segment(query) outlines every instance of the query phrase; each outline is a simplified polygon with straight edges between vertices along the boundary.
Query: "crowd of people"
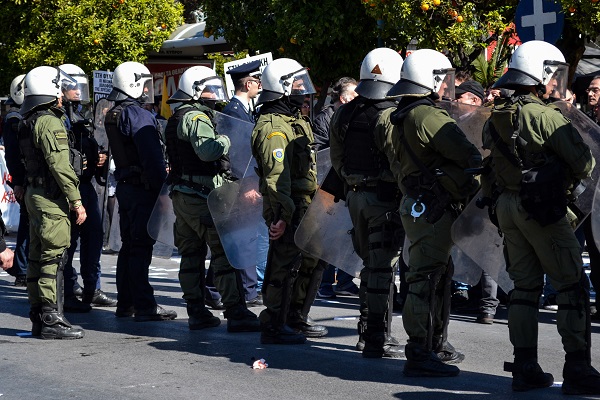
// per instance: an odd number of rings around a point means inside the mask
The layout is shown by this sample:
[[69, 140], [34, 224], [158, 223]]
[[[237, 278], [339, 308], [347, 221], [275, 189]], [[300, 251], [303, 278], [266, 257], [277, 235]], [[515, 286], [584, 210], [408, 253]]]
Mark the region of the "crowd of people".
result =
[[[305, 113], [315, 89], [307, 68], [290, 58], [275, 59], [259, 73], [260, 63], [249, 63], [230, 70], [236, 93], [222, 113], [255, 125], [245, 144], [236, 143], [218, 131], [215, 103], [228, 100], [222, 80], [210, 67], [191, 67], [182, 74], [176, 92], [167, 100], [174, 110], [164, 129], [164, 144], [156, 117], [144, 105], [154, 101], [152, 74], [142, 63], [124, 62], [113, 71], [113, 89], [107, 99], [114, 102], [103, 120], [110, 148], [97, 145], [92, 124], [82, 110], [89, 99], [87, 76], [77, 65], [40, 66], [14, 79], [10, 94], [14, 108], [5, 120], [4, 135], [14, 192], [22, 211], [15, 255], [0, 242], [1, 267], [16, 277], [16, 285], [27, 285], [33, 336], [49, 339], [83, 339], [85, 330], [68, 322], [64, 312], [89, 312], [92, 306], [116, 307], [115, 316], [140, 322], [174, 320], [178, 314], [157, 304], [148, 276], [154, 242], [146, 227], [164, 182], [168, 184], [175, 216], [174, 243], [181, 257], [179, 281], [187, 308], [189, 330], [209, 329], [222, 323], [207, 307], [224, 309], [228, 332], [259, 332], [262, 344], [297, 344], [329, 334], [326, 327], [313, 321], [309, 314], [316, 296], [331, 298], [337, 268], [337, 292], [359, 296], [358, 349], [366, 358], [406, 358], [403, 373], [410, 377], [453, 377], [466, 356], [452, 346], [447, 335], [452, 298], [467, 289], [453, 278], [451, 226], [480, 189], [491, 220], [503, 235], [506, 266], [515, 287], [507, 295], [510, 340], [514, 348], [514, 361], [504, 367], [513, 374], [512, 390], [523, 391], [551, 386], [555, 379], [537, 363], [537, 313], [546, 278], [554, 290], [558, 326], [565, 352], [562, 389], [565, 394], [600, 394], [600, 375], [591, 364], [589, 281], [582, 269], [582, 238], [586, 241], [593, 267], [598, 259], [588, 217], [581, 236], [573, 231], [587, 215], [575, 215], [568, 207], [576, 201], [579, 183], [591, 176], [596, 160], [573, 123], [562, 115], [552, 102], [569, 99], [567, 80], [568, 67], [560, 50], [546, 42], [530, 41], [516, 48], [505, 74], [487, 91], [469, 76], [459, 76], [446, 55], [431, 49], [416, 50], [404, 61], [397, 51], [381, 47], [368, 52], [360, 66], [360, 80], [344, 77], [334, 84], [330, 104], [311, 122]], [[265, 262], [243, 270], [232, 267], [209, 208], [208, 195], [235, 181], [231, 156], [237, 147], [249, 145], [256, 166], [263, 217], [269, 233], [261, 245], [268, 249]], [[347, 206], [353, 249], [363, 262], [357, 287], [343, 265], [330, 265], [300, 248], [293, 238], [318, 189], [316, 151], [329, 147], [332, 167], [328, 177], [337, 184], [322, 187]], [[100, 282], [103, 236], [98, 199], [91, 180], [106, 181], [109, 153], [114, 165], [121, 240], [116, 273], [117, 299], [101, 291]], [[481, 126], [483, 147], [478, 149], [439, 102], [454, 101], [474, 107], [491, 106], [491, 117]], [[482, 272], [478, 323], [492, 324], [498, 302], [498, 286], [489, 274]], [[407, 340], [404, 353], [391, 331], [390, 315], [396, 301], [401, 304]], [[600, 77], [595, 77], [588, 88], [589, 116], [599, 122]], [[72, 263], [79, 238], [83, 287], [79, 287]], [[399, 271], [402, 285], [397, 301], [393, 300], [395, 276]], [[213, 282], [220, 299], [207, 295]], [[252, 305], [264, 305], [258, 316], [249, 309]], [[210, 249], [209, 272], [204, 267]], [[592, 283], [599, 273], [592, 268]]]

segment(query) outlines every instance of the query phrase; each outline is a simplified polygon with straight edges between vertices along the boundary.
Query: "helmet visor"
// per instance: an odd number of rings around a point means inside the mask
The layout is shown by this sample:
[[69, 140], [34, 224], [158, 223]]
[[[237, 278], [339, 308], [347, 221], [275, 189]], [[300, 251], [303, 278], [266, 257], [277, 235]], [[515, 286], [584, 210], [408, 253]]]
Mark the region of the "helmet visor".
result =
[[543, 84], [545, 85], [545, 91], [544, 98], [550, 98], [560, 100], [565, 100], [567, 96], [566, 92], [568, 87], [567, 83], [568, 79], [568, 64], [551, 61], [544, 62]]
[[69, 101], [73, 102], [90, 103], [89, 93], [88, 77], [84, 74], [66, 74], [61, 71], [61, 90], [64, 98]]
[[438, 93], [440, 97], [444, 100], [453, 101], [455, 98], [455, 70], [452, 68], [448, 69], [435, 70], [433, 71], [434, 83], [434, 89], [433, 91]]
[[223, 82], [221, 78], [217, 76], [213, 76], [204, 79], [200, 81], [194, 82], [194, 86], [200, 87], [199, 89], [203, 87], [200, 97], [203, 100], [207, 100], [219, 102], [229, 100], [226, 91], [225, 91]]
[[302, 68], [302, 69], [291, 74], [282, 77], [282, 81], [291, 84], [291, 88], [289, 90], [289, 95], [305, 95], [312, 94], [316, 93], [314, 86], [306, 68]]
[[136, 72], [135, 76], [136, 82], [141, 81], [143, 82], [143, 88], [141, 96], [138, 100], [142, 103], [150, 103], [150, 104], [154, 103], [154, 87], [153, 78], [151, 74], [137, 74]]

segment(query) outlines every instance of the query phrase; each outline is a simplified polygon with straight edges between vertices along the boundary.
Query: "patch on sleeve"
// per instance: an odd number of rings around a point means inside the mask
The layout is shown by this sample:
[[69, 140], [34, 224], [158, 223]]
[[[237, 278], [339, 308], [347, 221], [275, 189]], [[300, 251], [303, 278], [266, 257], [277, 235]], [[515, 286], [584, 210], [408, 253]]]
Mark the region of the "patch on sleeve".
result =
[[280, 132], [271, 132], [266, 138], [266, 139], [270, 139], [275, 136], [280, 136], [287, 140], [287, 139], [286, 135]]
[[192, 118], [192, 121], [196, 121], [199, 118], [201, 118], [210, 122], [210, 118], [205, 114], [203, 113], [199, 113], [201, 114], [198, 114]]
[[281, 163], [283, 161], [284, 157], [284, 150], [281, 148], [277, 148], [279, 149], [274, 149], [272, 155], [273, 153], [273, 157], [275, 160], [276, 161]]
[[58, 143], [58, 144], [63, 145], [68, 145], [68, 137], [67, 133], [63, 130], [56, 130], [52, 132], [55, 136]]

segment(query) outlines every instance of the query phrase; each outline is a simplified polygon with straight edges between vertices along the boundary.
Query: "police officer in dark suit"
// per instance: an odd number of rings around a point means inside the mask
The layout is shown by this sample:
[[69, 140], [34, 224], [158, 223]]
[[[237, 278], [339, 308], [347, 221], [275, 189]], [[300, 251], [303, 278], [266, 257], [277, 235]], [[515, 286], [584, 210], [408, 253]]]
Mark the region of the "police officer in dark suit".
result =
[[227, 105], [223, 110], [224, 114], [252, 123], [256, 122], [250, 108], [250, 102], [258, 96], [261, 87], [261, 83], [258, 75], [260, 74], [259, 70], [261, 63], [259, 59], [239, 66], [225, 72], [231, 75], [234, 84], [235, 94]]
[[[231, 100], [224, 108], [222, 112], [227, 115], [254, 124], [255, 122], [254, 116], [250, 107], [250, 102], [258, 96], [261, 85], [259, 77], [260, 72], [259, 70], [261, 63], [259, 59], [236, 67], [225, 72], [230, 75], [233, 81], [235, 93]], [[240, 271], [246, 300], [248, 306], [258, 306], [262, 305], [262, 299], [257, 290], [258, 277], [256, 268], [249, 268]], [[209, 295], [215, 298], [210, 287], [207, 292], [211, 291]], [[209, 277], [211, 275], [209, 270]]]

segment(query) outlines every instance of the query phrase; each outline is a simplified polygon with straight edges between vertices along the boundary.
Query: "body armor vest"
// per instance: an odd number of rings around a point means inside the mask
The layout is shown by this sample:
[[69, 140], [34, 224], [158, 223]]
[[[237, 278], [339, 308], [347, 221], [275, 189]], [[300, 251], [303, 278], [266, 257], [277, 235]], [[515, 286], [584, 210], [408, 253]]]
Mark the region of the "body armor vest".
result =
[[132, 137], [123, 135], [119, 128], [119, 123], [121, 114], [125, 108], [137, 104], [132, 101], [123, 101], [107, 112], [105, 119], [105, 128], [110, 145], [112, 155], [117, 169], [128, 169], [132, 172], [134, 172], [141, 176], [142, 168], [139, 158], [138, 152]]
[[[344, 171], [349, 175], [354, 174], [375, 177], [380, 176], [381, 170], [390, 169], [386, 155], [379, 151], [375, 145], [372, 130], [380, 112], [396, 105], [391, 101], [379, 101], [375, 102], [367, 101], [362, 101], [355, 104], [353, 108], [346, 109], [341, 121], [344, 140]], [[370, 149], [366, 153], [365, 149]]]
[[[18, 138], [21, 154], [26, 170], [26, 181], [35, 186], [43, 184], [45, 189], [45, 194], [50, 198], [55, 199], [59, 197], [61, 193], [59, 186], [51, 172], [46, 161], [42, 150], [34, 146], [33, 137], [33, 131], [38, 118], [44, 115], [49, 115], [59, 118], [50, 110], [40, 110], [30, 115], [20, 123], [18, 131]], [[69, 140], [70, 160], [75, 172], [79, 176], [82, 170], [73, 165], [77, 157], [78, 151], [74, 149], [71, 135], [69, 135]]]
[[207, 106], [200, 109], [193, 107], [182, 107], [175, 111], [175, 112], [169, 119], [165, 131], [167, 153], [170, 166], [170, 172], [169, 179], [172, 183], [176, 183], [181, 180], [183, 175], [190, 176], [215, 176], [221, 173], [225, 174], [230, 170], [229, 159], [225, 154], [215, 161], [207, 162], [202, 160], [197, 156], [191, 143], [177, 137], [177, 129], [182, 118], [189, 112], [196, 111], [204, 112], [213, 123], [214, 113]]

